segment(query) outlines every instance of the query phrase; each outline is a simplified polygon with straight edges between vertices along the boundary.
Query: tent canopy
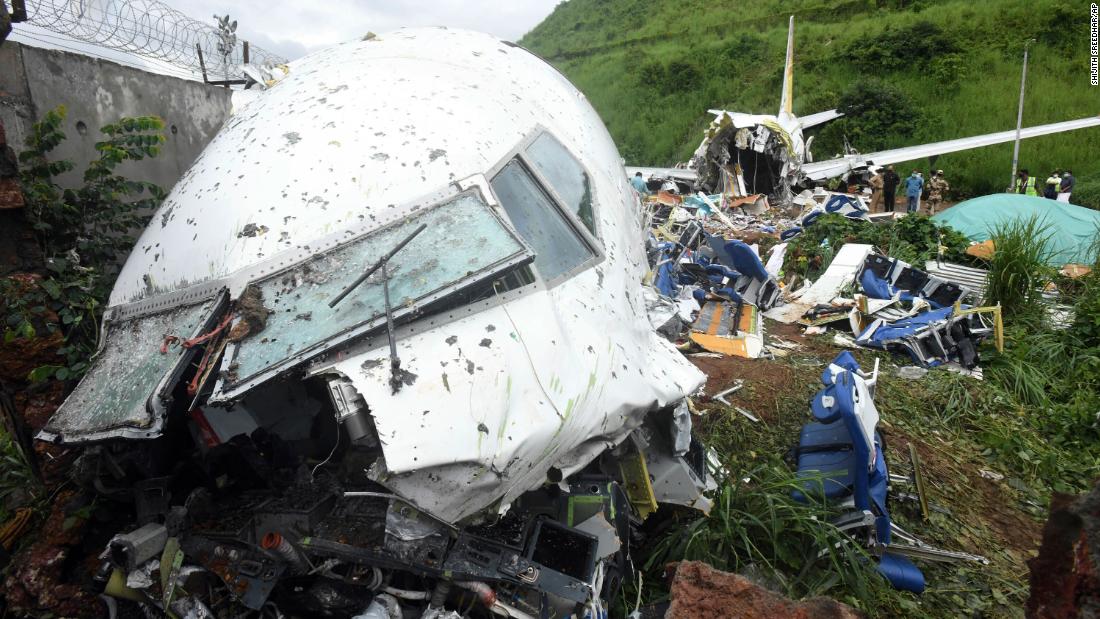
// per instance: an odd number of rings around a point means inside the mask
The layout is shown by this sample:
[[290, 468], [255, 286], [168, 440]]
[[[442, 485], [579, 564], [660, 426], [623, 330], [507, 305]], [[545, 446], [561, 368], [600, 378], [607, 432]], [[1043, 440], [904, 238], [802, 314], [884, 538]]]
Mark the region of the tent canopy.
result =
[[1100, 212], [1079, 206], [1038, 197], [1017, 194], [1002, 193], [983, 196], [962, 202], [932, 217], [937, 223], [950, 226], [974, 241], [983, 241], [989, 239], [993, 231], [1010, 221], [1037, 217], [1039, 222], [1049, 227], [1051, 256], [1049, 263], [1055, 267], [1070, 263], [1092, 264], [1093, 258], [1090, 252], [1095, 239], [1100, 232]]

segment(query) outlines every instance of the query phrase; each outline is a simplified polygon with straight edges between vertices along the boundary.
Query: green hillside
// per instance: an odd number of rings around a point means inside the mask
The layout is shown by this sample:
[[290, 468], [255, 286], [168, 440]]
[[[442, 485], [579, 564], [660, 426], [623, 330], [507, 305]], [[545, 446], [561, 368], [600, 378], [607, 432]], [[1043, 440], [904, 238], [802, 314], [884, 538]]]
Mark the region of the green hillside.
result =
[[[666, 165], [688, 158], [710, 118], [708, 108], [775, 114], [778, 108], [788, 15], [796, 17], [794, 109], [799, 116], [847, 104], [849, 110], [863, 109], [863, 118], [841, 119], [821, 129], [812, 147], [817, 160], [841, 151], [845, 135], [859, 150], [903, 146], [1015, 128], [1023, 41], [1033, 37], [1023, 125], [1027, 126], [1100, 114], [1100, 89], [1089, 84], [1088, 3], [1065, 0], [756, 0], [744, 1], [684, 0], [567, 0], [520, 42], [553, 63], [585, 93], [606, 122], [628, 164]], [[1020, 164], [1043, 178], [1055, 167], [1072, 168], [1082, 185], [1077, 197], [1100, 209], [1100, 127], [1022, 141]], [[962, 196], [1002, 190], [1010, 179], [1012, 144], [1007, 144], [944, 156], [936, 162]], [[927, 160], [915, 164], [926, 170]]]

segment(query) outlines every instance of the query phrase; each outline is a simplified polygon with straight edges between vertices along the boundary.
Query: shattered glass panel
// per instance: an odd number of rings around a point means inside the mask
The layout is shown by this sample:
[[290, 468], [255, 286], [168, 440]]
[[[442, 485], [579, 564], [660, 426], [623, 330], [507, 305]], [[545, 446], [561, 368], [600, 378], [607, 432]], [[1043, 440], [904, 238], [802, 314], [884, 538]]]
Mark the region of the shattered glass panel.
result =
[[384, 316], [384, 291], [379, 270], [331, 309], [327, 303], [423, 223], [428, 227], [388, 261], [390, 303], [396, 318], [413, 311], [415, 303], [435, 293], [457, 291], [491, 273], [511, 268], [517, 258], [530, 252], [477, 195], [470, 192], [430, 209], [423, 209], [395, 225], [377, 231], [280, 274], [255, 283], [262, 294], [262, 301], [269, 314], [264, 328], [243, 340], [230, 367], [230, 383], [237, 384], [264, 372], [305, 351], [322, 351], [326, 340]]
[[535, 265], [545, 280], [552, 280], [592, 258], [593, 253], [569, 225], [550, 199], [531, 175], [517, 159], [507, 164], [490, 183], [516, 229], [536, 252]]
[[107, 333], [104, 348], [94, 360], [92, 367], [45, 427], [45, 431], [71, 438], [127, 427], [138, 429], [151, 428], [154, 420], [146, 405], [163, 377], [173, 369], [185, 351], [179, 346], [170, 347], [165, 355], [160, 352], [167, 334], [184, 339], [192, 337], [211, 310], [212, 301], [130, 320], [111, 326]]
[[591, 233], [596, 234], [593, 216], [592, 197], [590, 179], [580, 163], [564, 146], [548, 133], [542, 133], [526, 148], [526, 153], [552, 188]]

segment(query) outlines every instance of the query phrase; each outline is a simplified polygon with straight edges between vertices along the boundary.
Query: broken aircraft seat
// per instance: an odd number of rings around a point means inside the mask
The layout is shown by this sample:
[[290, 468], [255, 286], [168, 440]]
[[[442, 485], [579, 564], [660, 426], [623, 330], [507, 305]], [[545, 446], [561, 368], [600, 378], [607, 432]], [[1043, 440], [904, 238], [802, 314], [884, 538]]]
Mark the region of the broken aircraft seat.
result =
[[662, 294], [669, 297], [675, 297], [679, 287], [676, 282], [675, 273], [676, 266], [672, 256], [676, 248], [676, 244], [671, 242], [666, 242], [659, 243], [658, 248], [657, 261], [654, 267], [655, 272], [654, 281], [654, 285], [658, 290]]
[[763, 311], [772, 308], [779, 299], [780, 289], [777, 282], [770, 275], [757, 254], [750, 246], [739, 240], [726, 241], [719, 236], [707, 235], [707, 242], [715, 250], [717, 262], [740, 274], [731, 287], [747, 302], [754, 304]]
[[866, 219], [868, 210], [857, 197], [841, 194], [833, 194], [826, 202], [824, 206], [825, 213], [835, 214], [839, 214], [851, 219]]
[[863, 533], [872, 549], [885, 549], [877, 553], [878, 570], [895, 588], [921, 593], [924, 588], [924, 577], [919, 568], [903, 556], [889, 551], [892, 527], [886, 504], [889, 477], [881, 435], [875, 430], [879, 416], [873, 402], [873, 392], [877, 376], [877, 367], [870, 377], [864, 376], [851, 352], [846, 351], [838, 355], [822, 374], [823, 387], [812, 399], [811, 408], [815, 421], [802, 427], [797, 452], [797, 476], [803, 480], [802, 489], [791, 494], [796, 500], [807, 501], [809, 497], [823, 497], [830, 502], [852, 508], [852, 512], [841, 517], [838, 521], [857, 522], [858, 532], [847, 526], [841, 528], [856, 534], [858, 540]]
[[890, 299], [899, 294], [900, 300], [909, 302], [918, 297], [922, 298], [936, 309], [950, 306], [967, 295], [970, 291], [960, 286], [916, 268], [902, 261], [886, 256], [871, 254], [866, 259], [858, 279], [865, 294], [872, 298], [881, 299]]
[[982, 340], [993, 333], [993, 329], [985, 326], [974, 316], [967, 313], [968, 306], [960, 306], [961, 313], [956, 315], [953, 306], [927, 311], [891, 322], [880, 319], [874, 321], [860, 333], [856, 340], [859, 345], [909, 355], [914, 362], [926, 367], [933, 367], [949, 361], [957, 362], [966, 369], [974, 369], [980, 362], [978, 346]]
[[679, 284], [697, 287], [692, 292], [693, 298], [702, 306], [707, 300], [709, 295], [716, 295], [739, 304], [743, 303], [743, 299], [732, 286], [740, 277], [739, 273], [721, 264], [705, 264], [693, 262], [681, 262], [679, 266], [680, 272], [678, 280]]

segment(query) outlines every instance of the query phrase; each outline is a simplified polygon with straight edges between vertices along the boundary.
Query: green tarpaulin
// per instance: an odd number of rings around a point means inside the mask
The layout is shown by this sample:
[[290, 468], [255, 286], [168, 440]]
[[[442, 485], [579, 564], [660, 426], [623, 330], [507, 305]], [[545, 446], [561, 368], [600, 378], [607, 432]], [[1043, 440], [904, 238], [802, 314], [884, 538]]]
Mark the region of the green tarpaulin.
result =
[[990, 233], [998, 227], [1013, 220], [1038, 217], [1039, 221], [1047, 225], [1052, 253], [1050, 264], [1060, 266], [1069, 263], [1092, 264], [1093, 260], [1090, 250], [1100, 229], [1100, 211], [1038, 197], [1006, 193], [983, 196], [962, 202], [932, 217], [937, 223], [949, 225], [974, 241], [983, 241], [990, 238]]

